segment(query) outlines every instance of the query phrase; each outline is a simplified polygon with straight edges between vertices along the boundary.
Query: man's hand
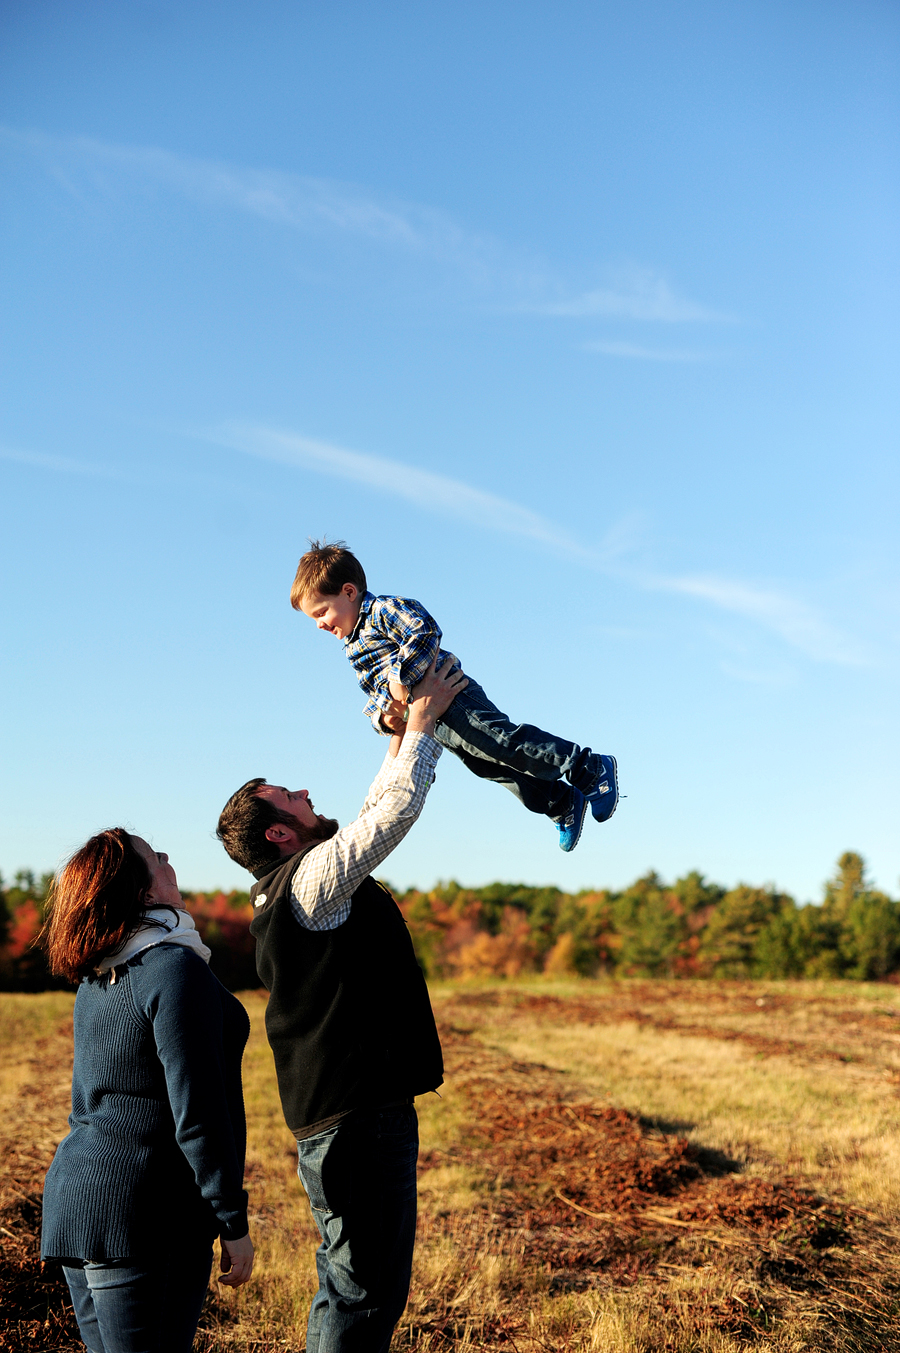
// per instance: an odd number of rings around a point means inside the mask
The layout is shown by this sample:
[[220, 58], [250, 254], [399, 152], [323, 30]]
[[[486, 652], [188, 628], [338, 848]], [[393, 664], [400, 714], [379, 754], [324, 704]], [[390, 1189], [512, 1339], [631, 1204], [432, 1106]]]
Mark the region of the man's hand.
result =
[[409, 693], [407, 687], [397, 682], [389, 681], [388, 687], [393, 703], [405, 706], [407, 702]]
[[254, 1250], [249, 1234], [237, 1240], [220, 1239], [221, 1252], [220, 1263], [221, 1274], [218, 1278], [219, 1283], [231, 1286], [237, 1286], [244, 1283], [250, 1278], [253, 1266]]
[[393, 733], [402, 734], [405, 730], [408, 712], [408, 707], [405, 700], [392, 699], [388, 708], [380, 712], [380, 720], [383, 727]]
[[411, 691], [412, 703], [409, 707], [407, 730], [433, 734], [436, 721], [449, 707], [458, 693], [468, 685], [468, 680], [460, 670], [450, 671], [457, 660], [451, 653], [445, 659], [439, 671], [435, 670], [438, 657], [432, 662], [422, 679]]

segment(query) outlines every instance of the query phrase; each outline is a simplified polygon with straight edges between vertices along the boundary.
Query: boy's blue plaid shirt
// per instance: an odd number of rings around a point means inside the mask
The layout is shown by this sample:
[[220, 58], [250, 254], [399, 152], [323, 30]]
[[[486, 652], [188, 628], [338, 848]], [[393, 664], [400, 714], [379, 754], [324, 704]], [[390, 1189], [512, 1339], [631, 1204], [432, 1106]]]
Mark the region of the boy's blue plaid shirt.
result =
[[394, 682], [410, 688], [421, 680], [436, 654], [449, 655], [439, 648], [442, 632], [433, 618], [417, 601], [393, 596], [375, 596], [367, 590], [362, 596], [358, 621], [351, 635], [344, 641], [345, 651], [356, 672], [360, 685], [368, 697], [364, 710], [378, 733], [388, 733], [380, 724], [381, 711], [389, 709], [391, 699], [388, 683]]

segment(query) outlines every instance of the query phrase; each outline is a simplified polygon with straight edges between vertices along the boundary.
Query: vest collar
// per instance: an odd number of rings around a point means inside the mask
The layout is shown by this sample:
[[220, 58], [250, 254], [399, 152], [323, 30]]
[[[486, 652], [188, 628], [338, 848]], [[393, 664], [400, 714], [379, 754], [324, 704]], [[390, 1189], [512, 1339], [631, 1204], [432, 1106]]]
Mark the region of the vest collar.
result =
[[270, 866], [263, 872], [253, 872], [257, 882], [250, 888], [250, 898], [255, 910], [264, 906], [274, 885], [276, 891], [281, 883], [290, 879], [301, 859], [320, 842], [311, 842], [293, 855], [281, 858], [274, 866]]

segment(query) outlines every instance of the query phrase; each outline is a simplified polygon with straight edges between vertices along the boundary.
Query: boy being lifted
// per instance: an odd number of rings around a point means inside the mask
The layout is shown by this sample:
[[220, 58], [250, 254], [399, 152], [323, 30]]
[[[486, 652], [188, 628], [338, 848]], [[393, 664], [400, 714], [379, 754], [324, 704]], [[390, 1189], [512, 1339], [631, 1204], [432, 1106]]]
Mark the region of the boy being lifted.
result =
[[[449, 655], [439, 647], [442, 633], [433, 618], [417, 601], [393, 596], [375, 596], [367, 590], [366, 576], [358, 560], [341, 541], [329, 544], [310, 541], [311, 548], [301, 557], [291, 591], [291, 604], [316, 622], [317, 627], [343, 640], [345, 651], [368, 698], [364, 710], [378, 733], [402, 732], [410, 689], [417, 684], [438, 654], [440, 665]], [[598, 754], [527, 724], [513, 724], [488, 698], [472, 677], [436, 724], [435, 737], [476, 775], [506, 785], [530, 811], [547, 815], [558, 827], [560, 849], [571, 852], [578, 842], [589, 805], [595, 821], [606, 822], [618, 804], [617, 765], [614, 756]]]

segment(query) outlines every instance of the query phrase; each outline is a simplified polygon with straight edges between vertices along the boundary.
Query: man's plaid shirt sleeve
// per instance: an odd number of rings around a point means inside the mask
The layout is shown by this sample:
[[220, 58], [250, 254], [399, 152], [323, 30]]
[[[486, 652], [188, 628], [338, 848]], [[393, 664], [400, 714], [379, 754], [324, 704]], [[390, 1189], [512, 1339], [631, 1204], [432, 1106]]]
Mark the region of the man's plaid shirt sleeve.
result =
[[387, 756], [370, 789], [359, 817], [338, 832], [332, 839], [317, 846], [303, 857], [292, 881], [292, 909], [295, 917], [304, 928], [317, 931], [335, 929], [348, 918], [353, 893], [365, 877], [373, 872], [402, 840], [421, 812], [428, 790], [433, 782], [435, 765], [441, 753], [440, 745], [428, 734], [407, 731], [397, 757]]

